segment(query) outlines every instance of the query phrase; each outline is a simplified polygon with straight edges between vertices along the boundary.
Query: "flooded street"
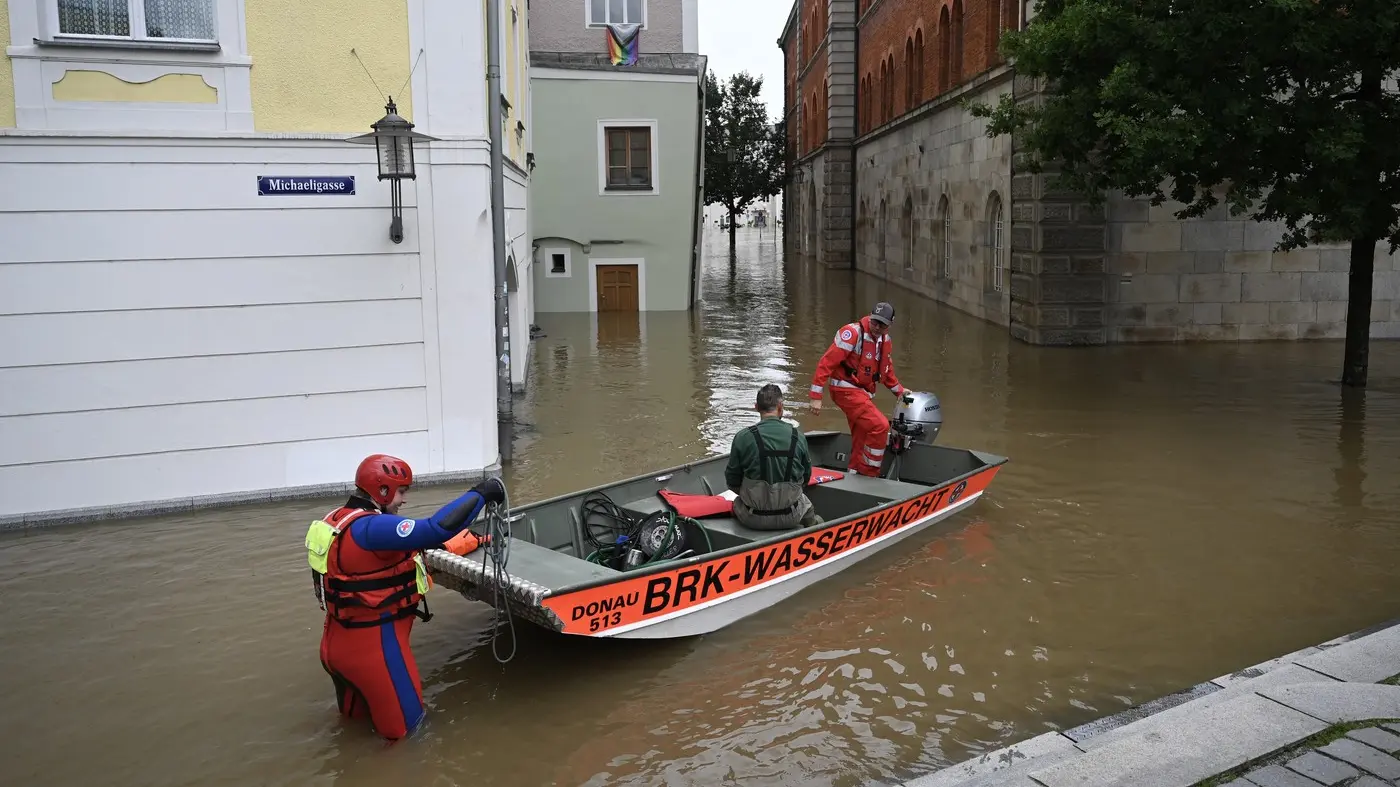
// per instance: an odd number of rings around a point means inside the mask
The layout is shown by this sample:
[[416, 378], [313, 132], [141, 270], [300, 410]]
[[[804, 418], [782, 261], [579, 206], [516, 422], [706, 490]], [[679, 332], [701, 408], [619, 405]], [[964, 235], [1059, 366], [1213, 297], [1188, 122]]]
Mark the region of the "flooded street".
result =
[[[443, 591], [433, 595], [434, 620], [413, 630], [430, 716], [414, 738], [386, 748], [364, 724], [343, 725], [317, 654], [322, 615], [312, 597], [302, 544], [307, 523], [335, 503], [319, 500], [10, 534], [0, 539], [0, 693], [0, 756], [7, 785], [501, 785], [844, 785], [898, 781], [1049, 730], [1071, 727], [1206, 679], [1400, 615], [1400, 342], [1372, 344], [1372, 390], [1343, 401], [1337, 386], [1341, 343], [1043, 349], [1013, 343], [1006, 331], [854, 273], [781, 263], [775, 233], [741, 229], [738, 261], [727, 260], [727, 237], [707, 227], [703, 305], [694, 312], [643, 315], [539, 314], [529, 393], [516, 401], [519, 435], [506, 480], [516, 505], [725, 451], [735, 430], [753, 421], [754, 392], [767, 381], [783, 385], [791, 412], [807, 429], [846, 429], [831, 401], [819, 418], [801, 409], [815, 364], [839, 326], [884, 299], [896, 305], [895, 366], [904, 384], [940, 395], [946, 420], [938, 442], [1011, 457], [981, 501], [935, 530], [872, 557], [775, 608], [706, 638], [672, 642], [589, 641], [550, 635], [517, 621], [517, 656], [503, 667], [492, 658], [488, 608]], [[461, 489], [422, 488], [404, 511], [423, 516]], [[894, 399], [883, 391], [876, 400], [888, 414]]]

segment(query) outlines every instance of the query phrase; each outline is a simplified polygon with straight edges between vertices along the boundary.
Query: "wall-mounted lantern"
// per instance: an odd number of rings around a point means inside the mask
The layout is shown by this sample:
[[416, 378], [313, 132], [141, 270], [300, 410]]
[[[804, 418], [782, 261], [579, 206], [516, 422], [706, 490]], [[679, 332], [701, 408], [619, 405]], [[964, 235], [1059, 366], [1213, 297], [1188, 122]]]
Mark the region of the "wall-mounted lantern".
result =
[[391, 181], [391, 212], [390, 239], [397, 244], [403, 241], [401, 181], [405, 179], [416, 180], [416, 172], [413, 145], [415, 141], [440, 141], [436, 138], [413, 131], [414, 124], [398, 115], [394, 100], [390, 96], [385, 107], [386, 115], [371, 126], [374, 132], [350, 138], [345, 141], [355, 144], [375, 144], [377, 152], [378, 179]]

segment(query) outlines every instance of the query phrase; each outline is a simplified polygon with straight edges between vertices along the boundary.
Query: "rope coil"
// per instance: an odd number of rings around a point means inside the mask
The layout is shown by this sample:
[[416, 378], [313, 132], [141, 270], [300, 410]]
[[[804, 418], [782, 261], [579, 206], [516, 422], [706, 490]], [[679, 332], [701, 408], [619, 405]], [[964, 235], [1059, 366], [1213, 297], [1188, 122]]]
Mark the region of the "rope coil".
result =
[[[484, 574], [489, 573], [492, 579], [492, 596], [491, 603], [494, 609], [492, 640], [492, 652], [498, 663], [504, 664], [513, 659], [518, 645], [509, 604], [509, 597], [504, 590], [508, 583], [507, 565], [509, 556], [509, 544], [511, 537], [511, 524], [509, 494], [506, 490], [502, 504], [488, 503], [485, 510], [487, 540], [482, 560]], [[502, 617], [510, 633], [511, 643], [509, 656], [502, 657], [497, 643], [500, 636]]]

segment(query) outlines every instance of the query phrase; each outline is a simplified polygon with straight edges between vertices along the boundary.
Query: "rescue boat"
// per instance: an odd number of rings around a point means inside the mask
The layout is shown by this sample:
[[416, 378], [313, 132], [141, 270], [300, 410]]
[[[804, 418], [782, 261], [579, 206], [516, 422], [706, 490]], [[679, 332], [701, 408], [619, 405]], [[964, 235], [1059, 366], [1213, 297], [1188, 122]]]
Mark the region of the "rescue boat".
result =
[[941, 405], [935, 394], [908, 392], [897, 401], [883, 465], [875, 478], [846, 471], [852, 440], [848, 432], [806, 431], [813, 469], [805, 492], [823, 522], [797, 530], [765, 531], [746, 528], [735, 519], [724, 476], [728, 453], [541, 501], [508, 512], [507, 549], [478, 549], [462, 556], [445, 549], [427, 551], [425, 563], [435, 582], [474, 600], [480, 600], [547, 629], [569, 635], [645, 639], [688, 637], [710, 633], [785, 601], [793, 595], [974, 505], [1008, 458], [979, 451], [935, 445], [942, 423]]

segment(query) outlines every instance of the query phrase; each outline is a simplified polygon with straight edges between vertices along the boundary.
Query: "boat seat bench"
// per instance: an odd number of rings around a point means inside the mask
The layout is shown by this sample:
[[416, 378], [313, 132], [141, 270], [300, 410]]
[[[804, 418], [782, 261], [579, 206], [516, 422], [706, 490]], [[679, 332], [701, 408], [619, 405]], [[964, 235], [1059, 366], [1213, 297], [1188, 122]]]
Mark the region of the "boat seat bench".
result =
[[[849, 472], [846, 477], [807, 487], [806, 492], [819, 512], [829, 522], [860, 510], [877, 506], [884, 502], [912, 498], [929, 491], [930, 487], [896, 480], [861, 476]], [[743, 526], [735, 517], [711, 516], [695, 520], [710, 533], [720, 535], [722, 543], [715, 543], [716, 548], [723, 548], [740, 543], [749, 543], [768, 538], [781, 531], [756, 530]], [[645, 516], [667, 508], [658, 494], [622, 505], [621, 507]], [[830, 499], [831, 505], [823, 505], [822, 498], [827, 496], [845, 499]], [[837, 515], [827, 517], [823, 510]]]
[[[930, 486], [883, 478], [862, 476], [849, 472], [845, 477], [815, 486], [819, 489], [824, 488], [837, 489], [878, 498], [888, 501], [903, 500], [917, 496], [930, 490]], [[808, 487], [809, 498], [813, 492], [813, 487]]]

